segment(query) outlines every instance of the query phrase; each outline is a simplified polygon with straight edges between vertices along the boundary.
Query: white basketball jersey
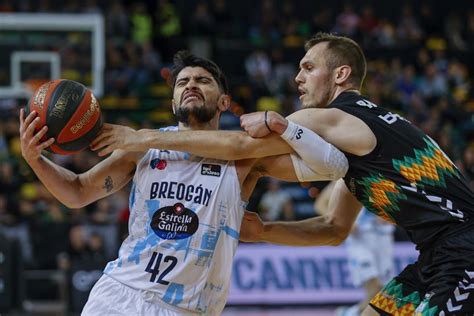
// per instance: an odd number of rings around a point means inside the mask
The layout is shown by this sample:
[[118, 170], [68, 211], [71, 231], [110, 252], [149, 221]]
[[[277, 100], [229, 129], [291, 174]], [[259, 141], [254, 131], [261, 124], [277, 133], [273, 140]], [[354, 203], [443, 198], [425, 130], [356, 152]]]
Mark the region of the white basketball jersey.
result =
[[238, 242], [240, 226], [245, 205], [241, 200], [241, 191], [234, 162], [199, 158], [182, 152], [150, 149], [139, 163], [133, 179], [133, 185], [130, 197], [129, 235], [120, 248], [118, 259], [109, 263], [103, 272], [124, 284], [136, 289], [152, 292], [165, 303], [173, 306], [184, 313], [197, 313], [209, 315], [219, 315], [224, 308], [230, 282], [233, 259]]

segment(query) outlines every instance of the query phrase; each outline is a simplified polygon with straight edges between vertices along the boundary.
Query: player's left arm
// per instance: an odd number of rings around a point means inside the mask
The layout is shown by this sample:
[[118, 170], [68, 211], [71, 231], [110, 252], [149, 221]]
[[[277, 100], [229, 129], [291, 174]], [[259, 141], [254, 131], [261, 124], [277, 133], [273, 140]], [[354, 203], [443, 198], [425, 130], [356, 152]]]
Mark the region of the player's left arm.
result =
[[265, 176], [271, 177], [288, 182], [326, 181], [335, 179], [333, 175], [323, 174], [314, 171], [302, 158], [295, 154], [288, 154], [284, 155], [272, 156], [258, 159], [237, 161], [236, 164], [239, 174], [239, 169], [250, 168], [242, 183], [242, 197], [244, 200], [248, 200], [259, 178]]
[[360, 211], [361, 205], [346, 187], [344, 182], [341, 178], [336, 184], [331, 197], [328, 214], [300, 221], [270, 222], [262, 222], [258, 215], [250, 212], [246, 212], [241, 226], [240, 237], [241, 241], [254, 242], [266, 242], [277, 244], [295, 246], [302, 246], [339, 245], [347, 238]]
[[236, 166], [238, 171], [247, 168], [249, 168], [244, 179], [243, 179], [241, 187], [242, 195], [242, 199], [247, 202], [252, 193], [259, 178], [266, 176], [271, 176], [275, 178], [289, 182], [297, 182], [299, 181], [296, 175], [290, 155], [279, 155], [277, 156], [273, 156], [257, 159], [236, 161]]

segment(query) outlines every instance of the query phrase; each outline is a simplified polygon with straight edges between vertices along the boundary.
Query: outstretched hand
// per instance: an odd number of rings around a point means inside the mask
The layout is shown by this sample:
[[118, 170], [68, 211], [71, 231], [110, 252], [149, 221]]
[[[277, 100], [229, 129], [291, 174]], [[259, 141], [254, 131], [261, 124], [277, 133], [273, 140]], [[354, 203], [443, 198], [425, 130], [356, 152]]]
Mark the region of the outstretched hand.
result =
[[31, 112], [25, 119], [25, 113], [23, 109], [21, 109], [19, 118], [20, 122], [20, 128], [19, 128], [21, 147], [21, 151], [22, 155], [29, 165], [40, 157], [42, 151], [54, 143], [54, 138], [50, 138], [44, 141], [43, 138], [46, 134], [48, 127], [44, 125], [39, 131], [35, 132], [36, 127], [40, 121], [40, 119], [35, 111]]
[[243, 219], [241, 224], [240, 235], [240, 241], [249, 242], [258, 242], [262, 240], [262, 236], [264, 229], [264, 225], [258, 214], [254, 212], [245, 211]]
[[109, 124], [104, 124], [102, 129], [96, 138], [91, 142], [90, 149], [94, 151], [98, 151], [98, 156], [104, 156], [111, 153], [115, 150], [120, 149], [131, 152], [132, 151], [139, 151], [138, 145], [138, 141], [139, 137], [137, 131], [129, 127], [119, 125]]

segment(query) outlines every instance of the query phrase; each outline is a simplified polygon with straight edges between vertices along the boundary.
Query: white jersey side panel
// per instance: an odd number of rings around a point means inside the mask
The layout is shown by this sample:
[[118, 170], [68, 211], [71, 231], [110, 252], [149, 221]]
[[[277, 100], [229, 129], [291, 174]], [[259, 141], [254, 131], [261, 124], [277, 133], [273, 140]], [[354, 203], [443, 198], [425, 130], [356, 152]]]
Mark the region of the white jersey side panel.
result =
[[124, 284], [136, 289], [154, 292], [164, 302], [182, 310], [213, 315], [220, 314], [224, 307], [230, 282], [233, 258], [237, 246], [244, 205], [240, 196], [241, 190], [233, 162], [197, 158], [193, 158], [186, 153], [151, 149], [138, 164], [130, 197], [129, 235], [120, 248], [118, 259], [109, 263], [103, 272]]

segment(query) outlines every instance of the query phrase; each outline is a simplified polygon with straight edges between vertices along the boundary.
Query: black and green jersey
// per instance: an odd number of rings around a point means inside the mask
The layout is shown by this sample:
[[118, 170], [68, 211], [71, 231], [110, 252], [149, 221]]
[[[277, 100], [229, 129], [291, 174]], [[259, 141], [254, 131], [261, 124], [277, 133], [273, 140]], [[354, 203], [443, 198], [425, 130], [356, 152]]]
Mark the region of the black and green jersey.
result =
[[328, 108], [337, 108], [364, 121], [376, 136], [378, 146], [366, 156], [356, 156], [346, 153], [349, 163], [349, 169], [344, 179], [348, 188], [367, 209], [381, 217], [404, 228], [412, 240], [421, 248], [457, 223], [469, 221], [474, 211], [474, 195], [463, 176], [452, 162], [432, 139], [418, 128], [402, 117], [378, 106], [356, 93], [344, 92], [330, 104]]

